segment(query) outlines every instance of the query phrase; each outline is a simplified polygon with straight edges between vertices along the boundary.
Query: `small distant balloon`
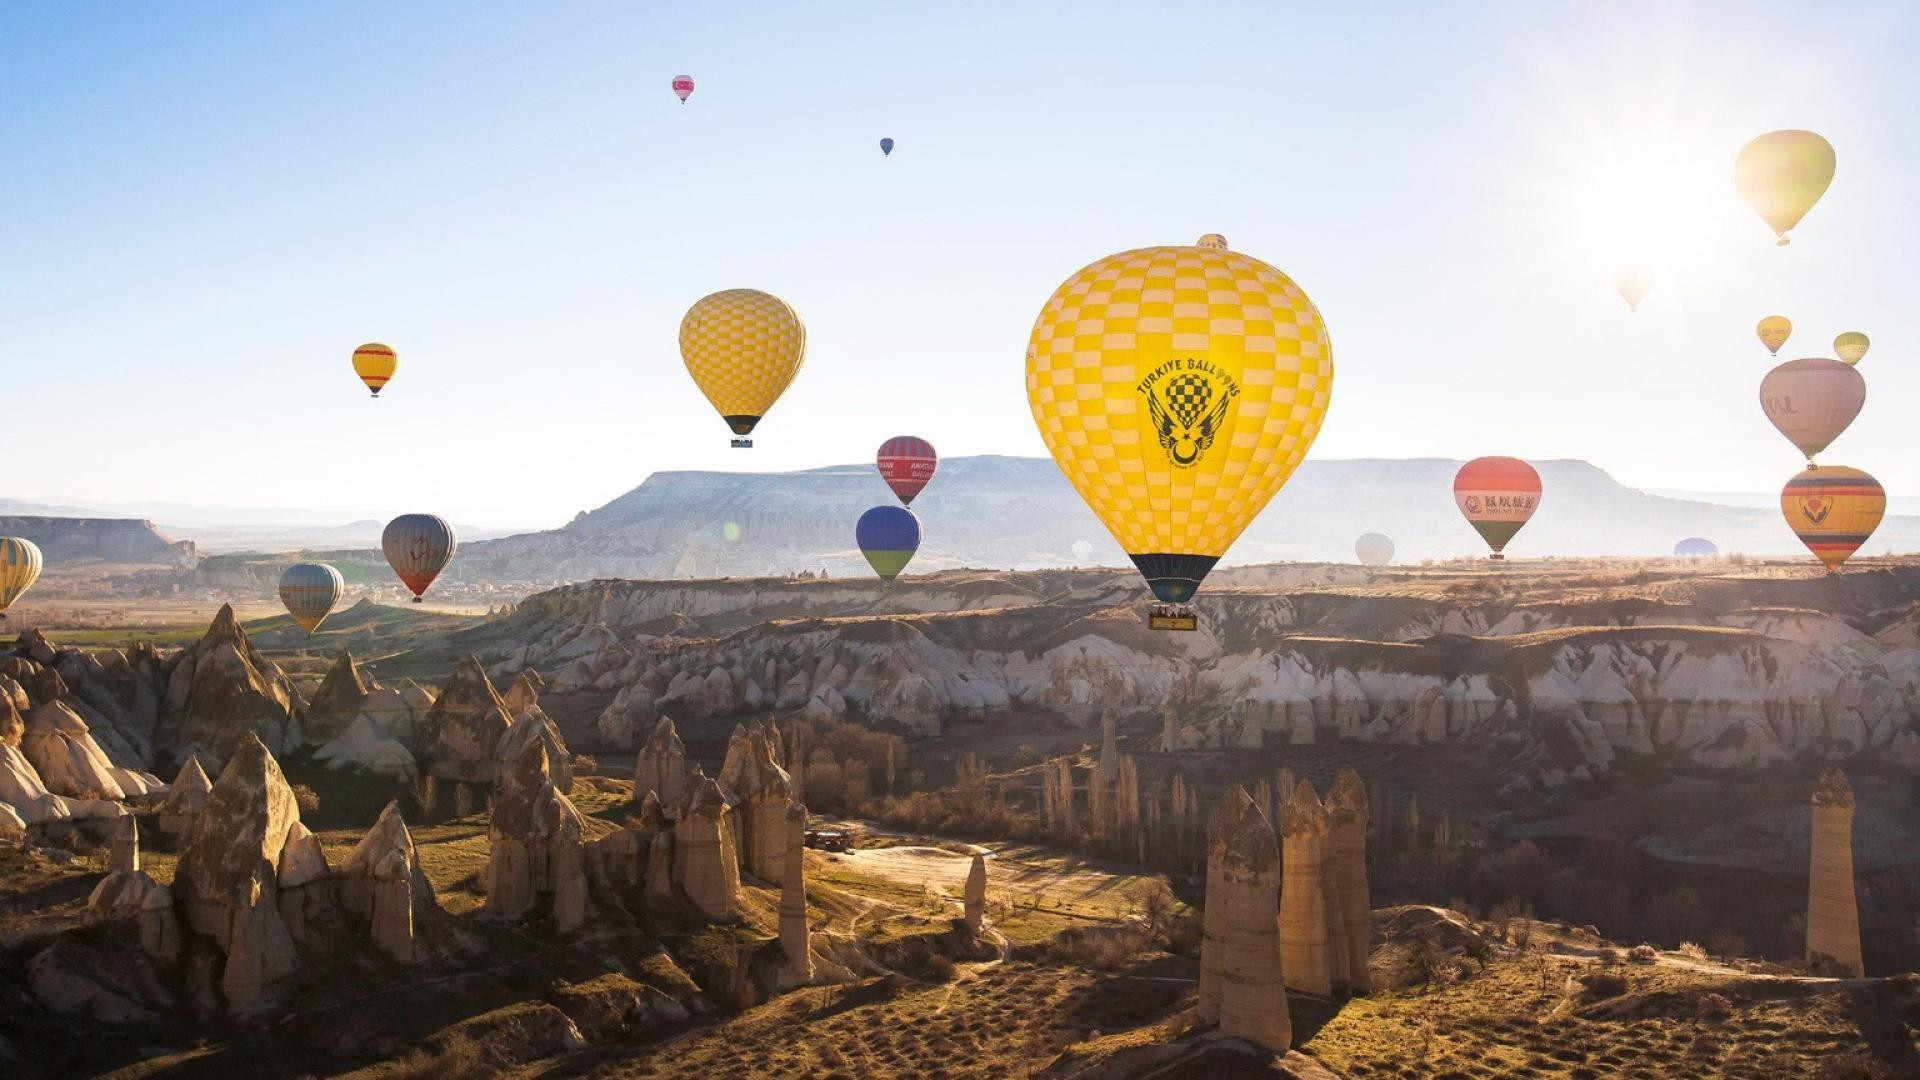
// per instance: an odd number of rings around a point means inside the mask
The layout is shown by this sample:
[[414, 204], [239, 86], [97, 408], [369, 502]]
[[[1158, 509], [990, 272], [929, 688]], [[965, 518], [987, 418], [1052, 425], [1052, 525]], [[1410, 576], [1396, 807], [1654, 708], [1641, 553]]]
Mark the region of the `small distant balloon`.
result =
[[885, 505], [871, 508], [862, 515], [856, 526], [856, 543], [879, 577], [890, 583], [902, 572], [914, 556], [921, 541], [921, 530], [916, 516], [904, 507]]
[[912, 436], [896, 436], [883, 443], [876, 455], [876, 465], [884, 481], [904, 505], [910, 505], [913, 500], [933, 478], [938, 466], [938, 457], [932, 445], [924, 439]]
[[1756, 327], [1756, 332], [1763, 345], [1775, 356], [1790, 336], [1792, 331], [1792, 324], [1785, 316], [1771, 315], [1760, 320]]
[[1789, 244], [1787, 235], [1824, 194], [1835, 175], [1836, 159], [1832, 144], [1815, 132], [1800, 130], [1779, 130], [1755, 138], [1739, 151], [1735, 164], [1735, 184], [1743, 198], [1776, 234], [1778, 246]]
[[458, 549], [454, 532], [445, 520], [433, 514], [404, 514], [390, 521], [383, 532], [382, 547], [391, 567], [415, 597], [414, 602], [420, 603], [424, 594]]
[[1222, 234], [1214, 233], [1207, 233], [1198, 239], [1195, 246], [1212, 250], [1221, 251], [1229, 250], [1228, 241]]
[[895, 144], [894, 140], [890, 137], [883, 137], [880, 141], [879, 145], [883, 152], [883, 156], [890, 156]]
[[42, 553], [35, 543], [20, 537], [0, 537], [0, 619], [4, 619], [6, 610], [37, 580], [43, 565]]
[[1863, 407], [1866, 390], [1864, 380], [1856, 368], [1832, 358], [1803, 358], [1782, 363], [1771, 370], [1762, 380], [1759, 399], [1770, 422], [1811, 461], [1846, 430]]
[[1678, 557], [1696, 559], [1717, 557], [1719, 553], [1717, 546], [1709, 540], [1698, 537], [1689, 537], [1678, 542], [1674, 549], [1674, 555]]
[[1837, 356], [1843, 361], [1851, 365], [1856, 364], [1862, 359], [1869, 349], [1870, 343], [1868, 336], [1858, 331], [1850, 331], [1842, 333], [1835, 338], [1833, 343]]
[[1639, 304], [1650, 290], [1653, 280], [1651, 273], [1643, 270], [1632, 269], [1621, 271], [1615, 275], [1613, 283], [1616, 291], [1629, 306], [1631, 312], [1636, 312]]
[[1886, 494], [1877, 480], [1862, 470], [1841, 466], [1824, 466], [1805, 470], [1787, 482], [1781, 493], [1781, 513], [1796, 535], [1830, 571], [1835, 571], [1870, 538], [1885, 514]]
[[687, 75], [678, 75], [673, 78], [671, 85], [672, 89], [684, 106], [695, 88], [695, 83], [692, 77]]
[[397, 370], [397, 355], [391, 347], [377, 343], [367, 343], [356, 348], [352, 356], [352, 363], [357, 375], [370, 390], [373, 397], [377, 398], [381, 391]]
[[319, 563], [295, 563], [284, 571], [279, 582], [279, 595], [288, 611], [297, 623], [311, 635], [336, 605], [344, 589], [344, 582], [339, 572], [331, 565]]
[[1395, 551], [1395, 546], [1392, 540], [1382, 533], [1369, 532], [1358, 537], [1355, 543], [1355, 553], [1361, 564], [1370, 567], [1386, 566], [1391, 562]]
[[1083, 564], [1091, 557], [1093, 550], [1093, 544], [1085, 540], [1074, 541], [1072, 548], [1073, 556], [1077, 564]]

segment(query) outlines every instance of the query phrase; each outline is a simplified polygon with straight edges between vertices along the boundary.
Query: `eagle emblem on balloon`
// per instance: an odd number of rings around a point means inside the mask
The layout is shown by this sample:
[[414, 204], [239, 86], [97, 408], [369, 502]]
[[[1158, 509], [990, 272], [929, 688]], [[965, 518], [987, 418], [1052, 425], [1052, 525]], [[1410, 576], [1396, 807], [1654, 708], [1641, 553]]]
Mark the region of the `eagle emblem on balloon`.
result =
[[1192, 467], [1210, 448], [1225, 424], [1227, 410], [1233, 398], [1232, 394], [1219, 395], [1218, 402], [1211, 381], [1203, 375], [1187, 373], [1166, 381], [1157, 394], [1153, 388], [1145, 389], [1151, 419], [1160, 444], [1176, 467]]

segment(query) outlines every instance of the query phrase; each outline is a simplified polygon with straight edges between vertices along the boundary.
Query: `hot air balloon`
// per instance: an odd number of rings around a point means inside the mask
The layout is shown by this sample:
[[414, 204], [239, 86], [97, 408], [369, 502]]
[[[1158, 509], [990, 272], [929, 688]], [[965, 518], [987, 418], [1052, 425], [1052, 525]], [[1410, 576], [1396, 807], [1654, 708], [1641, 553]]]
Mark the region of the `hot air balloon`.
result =
[[1094, 545], [1090, 542], [1085, 540], [1074, 541], [1072, 551], [1076, 564], [1084, 564], [1092, 554]]
[[1652, 273], [1637, 269], [1626, 269], [1618, 272], [1614, 278], [1614, 287], [1623, 300], [1629, 304], [1630, 312], [1637, 312], [1638, 305], [1649, 291], [1653, 282]]
[[1782, 247], [1790, 242], [1786, 234], [1793, 229], [1826, 191], [1837, 168], [1833, 147], [1814, 131], [1780, 130], [1757, 137], [1743, 147], [1735, 162], [1735, 182], [1740, 194], [1774, 231]]
[[890, 156], [895, 144], [894, 140], [890, 137], [884, 137], [880, 140], [879, 145], [883, 152], [883, 156]]
[[1244, 254], [1195, 245], [1141, 248], [1101, 258], [1068, 278], [1053, 294], [1036, 320], [1027, 350], [1026, 389], [1036, 424], [1058, 466], [1140, 570], [1156, 597], [1169, 604], [1186, 603], [1224, 552], [1294, 472], [1319, 430], [1330, 396], [1334, 368], [1327, 328], [1308, 296], [1280, 270]]
[[336, 605], [344, 589], [343, 577], [333, 566], [319, 563], [298, 563], [287, 567], [279, 580], [279, 596], [295, 621], [311, 635]]
[[1788, 339], [1792, 330], [1792, 324], [1785, 316], [1771, 315], [1760, 320], [1756, 327], [1756, 332], [1764, 346], [1776, 357], [1780, 348]]
[[1456, 502], [1463, 514], [1493, 550], [1490, 559], [1503, 560], [1503, 549], [1537, 510], [1542, 492], [1540, 477], [1530, 464], [1515, 458], [1494, 456], [1478, 458], [1468, 462], [1458, 471], [1453, 485]]
[[750, 449], [752, 441], [747, 436], [795, 378], [805, 358], [806, 329], [794, 310], [779, 298], [754, 289], [732, 289], [711, 294], [694, 303], [683, 319], [678, 337], [683, 359], [696, 384], [735, 433], [732, 446]]
[[1196, 242], [1196, 246], [1212, 250], [1223, 251], [1229, 250], [1228, 241], [1222, 234], [1214, 233], [1209, 233], [1201, 236]]
[[891, 582], [903, 571], [916, 552], [921, 540], [920, 526], [916, 516], [909, 509], [888, 505], [872, 507], [862, 515], [856, 526], [856, 541], [861, 551], [875, 571], [884, 581]]
[[1355, 554], [1363, 566], [1374, 567], [1387, 566], [1391, 561], [1395, 551], [1395, 546], [1391, 539], [1383, 534], [1375, 532], [1369, 532], [1358, 537], [1355, 543]]
[[671, 88], [684, 106], [696, 86], [692, 77], [684, 74], [675, 76], [672, 80]]
[[414, 602], [420, 603], [424, 594], [455, 553], [457, 542], [453, 531], [445, 520], [430, 514], [404, 514], [390, 521], [383, 532], [382, 546], [389, 563], [402, 581], [415, 595]]
[[876, 463], [882, 478], [903, 504], [910, 505], [913, 500], [934, 476], [938, 463], [937, 455], [931, 444], [920, 438], [911, 436], [898, 436], [884, 442], [877, 453]]
[[1831, 358], [1803, 358], [1778, 365], [1764, 377], [1760, 390], [1760, 402], [1770, 420], [1810, 461], [1848, 428], [1863, 406], [1866, 390], [1863, 378], [1854, 367]]
[[42, 552], [32, 541], [18, 537], [0, 537], [0, 619], [4, 619], [6, 610], [37, 580], [43, 565]]
[[1831, 465], [1807, 469], [1788, 481], [1781, 493], [1781, 512], [1796, 535], [1831, 571], [1835, 571], [1869, 538], [1884, 516], [1887, 501], [1883, 487], [1863, 470]]
[[1717, 545], [1707, 539], [1696, 537], [1691, 537], [1679, 541], [1674, 548], [1674, 555], [1678, 557], [1696, 559], [1717, 557], [1719, 553]]
[[1849, 331], [1842, 333], [1835, 338], [1833, 343], [1837, 356], [1848, 365], [1856, 365], [1868, 351], [1870, 344], [1868, 336], [1858, 331]]
[[356, 348], [352, 357], [354, 370], [376, 399], [397, 369], [397, 355], [391, 347], [377, 343], [367, 343]]

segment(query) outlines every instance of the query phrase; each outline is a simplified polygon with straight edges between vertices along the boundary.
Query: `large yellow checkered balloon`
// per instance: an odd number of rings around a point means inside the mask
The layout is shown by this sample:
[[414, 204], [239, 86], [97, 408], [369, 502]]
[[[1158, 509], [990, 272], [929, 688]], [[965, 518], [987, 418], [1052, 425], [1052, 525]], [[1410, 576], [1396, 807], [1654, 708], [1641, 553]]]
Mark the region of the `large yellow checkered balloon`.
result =
[[[767, 293], [750, 289], [734, 289], [713, 293], [694, 303], [683, 319], [678, 337], [683, 360], [697, 385], [737, 436], [746, 437], [790, 384], [804, 361], [806, 329], [789, 304]], [[739, 437], [735, 446], [750, 445], [750, 441]]]
[[1264, 262], [1229, 250], [1211, 234], [1198, 245], [1143, 248], [1106, 257], [1077, 272], [1057, 289], [1034, 324], [1027, 353], [1027, 393], [1036, 422], [1059, 467], [1134, 561], [1160, 600], [1185, 603], [1220, 557], [1292, 474], [1320, 429], [1334, 375], [1329, 335], [1318, 310], [1290, 277]]

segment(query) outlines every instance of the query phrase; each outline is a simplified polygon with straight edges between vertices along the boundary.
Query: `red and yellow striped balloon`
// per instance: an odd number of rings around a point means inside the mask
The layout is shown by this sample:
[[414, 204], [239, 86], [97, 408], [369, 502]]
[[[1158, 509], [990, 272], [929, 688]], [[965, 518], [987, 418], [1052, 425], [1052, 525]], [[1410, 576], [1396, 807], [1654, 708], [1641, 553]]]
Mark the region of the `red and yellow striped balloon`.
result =
[[453, 531], [445, 520], [430, 514], [406, 514], [391, 520], [383, 532], [382, 547], [391, 567], [415, 597], [417, 603], [455, 553], [458, 545]]
[[377, 343], [367, 343], [356, 348], [353, 354], [352, 361], [356, 374], [370, 390], [373, 396], [377, 398], [381, 390], [390, 380], [397, 370], [397, 355], [391, 347]]
[[1781, 493], [1781, 512], [1794, 533], [1830, 571], [1836, 571], [1870, 537], [1885, 515], [1886, 495], [1880, 483], [1863, 470], [1829, 465], [1806, 469], [1787, 482]]

